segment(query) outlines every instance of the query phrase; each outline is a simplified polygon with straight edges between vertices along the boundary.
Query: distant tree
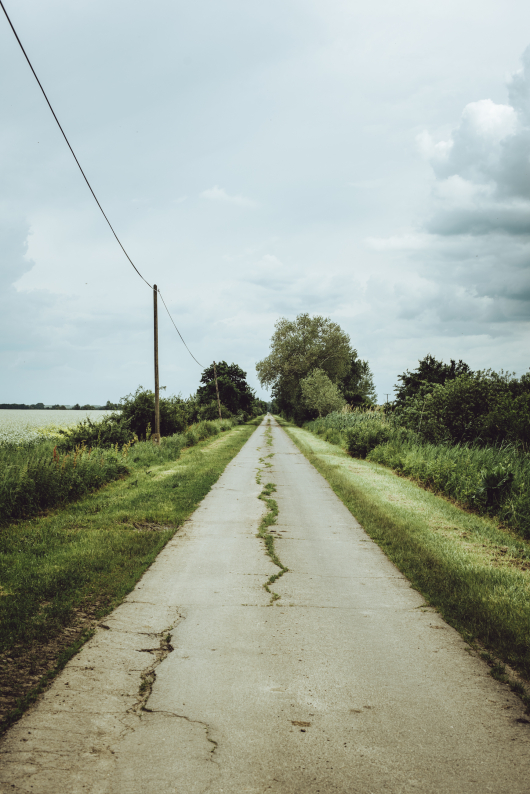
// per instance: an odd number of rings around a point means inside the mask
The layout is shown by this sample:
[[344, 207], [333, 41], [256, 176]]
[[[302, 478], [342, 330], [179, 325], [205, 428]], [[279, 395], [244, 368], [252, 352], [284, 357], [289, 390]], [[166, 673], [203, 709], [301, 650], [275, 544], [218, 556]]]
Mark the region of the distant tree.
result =
[[309, 410], [316, 411], [320, 417], [334, 411], [338, 411], [344, 406], [345, 401], [336, 384], [334, 384], [322, 369], [314, 369], [309, 375], [300, 382], [302, 394], [302, 399]]
[[373, 391], [373, 383], [367, 362], [360, 362], [357, 353], [351, 346], [349, 337], [339, 325], [321, 316], [312, 317], [307, 313], [302, 313], [293, 322], [282, 317], [276, 323], [269, 355], [256, 365], [261, 385], [270, 388], [278, 410], [300, 421], [308, 417], [308, 410], [302, 398], [301, 381], [316, 369], [323, 371], [331, 381], [351, 397], [354, 402], [364, 401]]
[[252, 407], [252, 411], [255, 416], [259, 416], [268, 412], [268, 403], [258, 398], [255, 399]]
[[[246, 380], [247, 373], [234, 363], [229, 365], [224, 360], [216, 363], [217, 376], [220, 402], [232, 414], [236, 414], [240, 411], [250, 413], [255, 399], [254, 392]], [[197, 400], [200, 406], [208, 405], [217, 400], [213, 363], [203, 371], [201, 379], [202, 384], [197, 391]]]
[[76, 403], [72, 408], [72, 410], [81, 410], [81, 407], [79, 403]]
[[394, 387], [396, 394], [395, 403], [397, 407], [403, 406], [407, 400], [416, 397], [419, 393], [424, 391], [426, 385], [445, 384], [448, 380], [453, 380], [463, 374], [473, 374], [468, 365], [460, 359], [457, 364], [452, 358], [449, 365], [437, 360], [429, 354], [419, 361], [419, 366], [413, 371], [406, 371], [397, 378], [402, 382]]

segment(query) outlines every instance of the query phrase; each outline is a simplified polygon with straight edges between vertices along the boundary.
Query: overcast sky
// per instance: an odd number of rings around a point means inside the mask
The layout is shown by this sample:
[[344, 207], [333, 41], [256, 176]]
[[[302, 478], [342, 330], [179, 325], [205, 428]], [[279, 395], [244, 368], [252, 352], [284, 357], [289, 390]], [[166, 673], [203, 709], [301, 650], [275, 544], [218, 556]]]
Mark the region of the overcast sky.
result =
[[[429, 352], [441, 359], [462, 358], [473, 368], [529, 370], [530, 270], [530, 5], [527, 0], [373, 0], [362, 2], [335, 0], [150, 0], [3, 0], [13, 22], [84, 169], [126, 249], [147, 280], [159, 286], [191, 351], [205, 367], [214, 359], [238, 362], [261, 397], [254, 364], [266, 355], [276, 319], [306, 312], [330, 317], [347, 331], [360, 356], [370, 361], [380, 400], [392, 391], [398, 375]], [[1, 357], [0, 402], [106, 402], [152, 383], [152, 294], [127, 262], [90, 195], [5, 19], [0, 12], [0, 345]], [[196, 391], [201, 371], [181, 343], [167, 316], [160, 315], [160, 381], [172, 393]]]

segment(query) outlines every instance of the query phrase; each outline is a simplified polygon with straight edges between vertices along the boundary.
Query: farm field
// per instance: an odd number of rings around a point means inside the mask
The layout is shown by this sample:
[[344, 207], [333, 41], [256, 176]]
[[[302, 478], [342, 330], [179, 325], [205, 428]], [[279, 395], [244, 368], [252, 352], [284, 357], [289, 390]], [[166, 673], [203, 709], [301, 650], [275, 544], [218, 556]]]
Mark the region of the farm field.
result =
[[0, 409], [0, 444], [7, 443], [11, 444], [30, 443], [45, 438], [52, 437], [60, 429], [75, 425], [89, 416], [94, 422], [113, 412], [105, 410], [34, 410]]

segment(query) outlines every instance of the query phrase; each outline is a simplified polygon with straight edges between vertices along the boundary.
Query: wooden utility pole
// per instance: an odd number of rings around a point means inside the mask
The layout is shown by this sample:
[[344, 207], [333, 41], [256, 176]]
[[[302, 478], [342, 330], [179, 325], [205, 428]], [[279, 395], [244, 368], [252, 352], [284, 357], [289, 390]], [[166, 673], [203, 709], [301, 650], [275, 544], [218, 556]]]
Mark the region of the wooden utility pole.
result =
[[221, 407], [219, 395], [218, 382], [217, 378], [216, 365], [214, 360], [213, 364], [214, 368], [214, 373], [216, 390], [218, 407], [219, 415], [219, 419], [222, 420]]
[[153, 441], [158, 444], [160, 443], [160, 424], [159, 401], [159, 376], [158, 353], [158, 321], [157, 298], [157, 287], [156, 283], [153, 287], [154, 311], [154, 364], [155, 386], [155, 423], [154, 432], [152, 436]]

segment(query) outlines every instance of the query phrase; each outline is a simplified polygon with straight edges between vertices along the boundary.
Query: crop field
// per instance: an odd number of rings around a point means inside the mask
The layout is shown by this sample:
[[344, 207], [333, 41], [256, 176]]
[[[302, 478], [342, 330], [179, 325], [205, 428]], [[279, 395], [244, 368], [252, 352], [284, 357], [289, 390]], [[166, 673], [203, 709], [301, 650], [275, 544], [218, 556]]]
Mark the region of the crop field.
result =
[[21, 444], [32, 443], [56, 435], [58, 430], [77, 424], [87, 417], [95, 421], [112, 412], [104, 410], [34, 410], [0, 409], [0, 444]]

